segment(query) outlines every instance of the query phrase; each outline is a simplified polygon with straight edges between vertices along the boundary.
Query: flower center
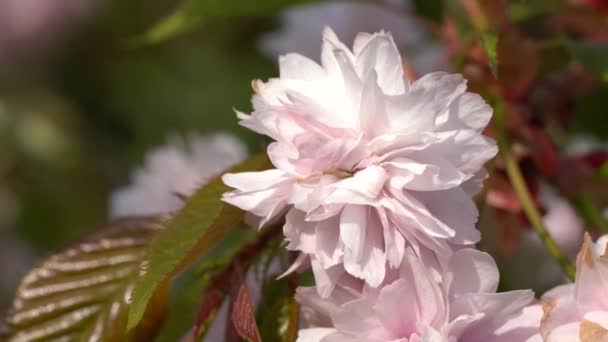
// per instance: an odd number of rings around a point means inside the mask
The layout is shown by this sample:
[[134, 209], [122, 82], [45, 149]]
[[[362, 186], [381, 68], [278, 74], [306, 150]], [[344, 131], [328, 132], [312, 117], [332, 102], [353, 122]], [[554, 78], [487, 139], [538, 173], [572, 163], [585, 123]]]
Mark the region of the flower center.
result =
[[338, 170], [327, 171], [310, 175], [310, 176], [296, 179], [298, 183], [302, 183], [313, 180], [316, 180], [326, 175], [332, 175], [342, 179], [351, 177], [355, 174], [353, 172], [341, 169], [336, 169]]

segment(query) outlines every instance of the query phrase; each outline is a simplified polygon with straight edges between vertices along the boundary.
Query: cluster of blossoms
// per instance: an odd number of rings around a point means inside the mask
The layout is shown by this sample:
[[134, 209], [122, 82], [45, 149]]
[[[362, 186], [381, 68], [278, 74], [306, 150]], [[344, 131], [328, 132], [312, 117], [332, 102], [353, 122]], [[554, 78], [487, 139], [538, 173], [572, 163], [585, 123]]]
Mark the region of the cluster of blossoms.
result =
[[[495, 143], [481, 134], [493, 112], [480, 96], [466, 92], [466, 82], [461, 76], [433, 72], [411, 83], [404, 78], [400, 55], [390, 33], [358, 34], [350, 51], [329, 28], [323, 34], [321, 65], [296, 53], [280, 57], [280, 77], [266, 82], [254, 81], [253, 114], [237, 113], [243, 126], [274, 139], [267, 152], [276, 169], [223, 175], [223, 181], [235, 190], [224, 194], [223, 200], [258, 216], [260, 228], [285, 216], [284, 233], [288, 249], [300, 254], [288, 272], [311, 266], [317, 286], [298, 288], [296, 298], [302, 305], [303, 325], [297, 341], [304, 342], [457, 342], [515, 342], [608, 341], [608, 235], [594, 244], [587, 235], [577, 259], [576, 283], [549, 290], [538, 303], [530, 290], [497, 293], [499, 274], [491, 255], [474, 249], [481, 236], [475, 228], [478, 214], [472, 198], [480, 190], [486, 174], [483, 165], [497, 153]], [[111, 203], [112, 216], [141, 215], [175, 211], [182, 205], [181, 197], [190, 195], [200, 184], [246, 157], [246, 148], [231, 136], [219, 134], [173, 142], [170, 146], [152, 151], [146, 161], [146, 167], [133, 173], [134, 184], [114, 193]], [[555, 198], [545, 219], [551, 233], [561, 237], [557, 242], [573, 251], [580, 242], [582, 224], [565, 201]], [[227, 318], [214, 321], [207, 338], [221, 340]], [[260, 289], [250, 271], [248, 283], [255, 298]], [[224, 302], [219, 315], [225, 317], [229, 306]], [[568, 226], [567, 235], [556, 228]]]
[[536, 337], [542, 312], [539, 306], [526, 307], [535, 299], [531, 290], [497, 293], [498, 271], [490, 255], [471, 249], [481, 239], [475, 227], [478, 213], [472, 198], [480, 189], [486, 174], [483, 166], [497, 151], [494, 142], [481, 134], [493, 112], [480, 96], [466, 92], [466, 81], [459, 75], [431, 73], [411, 83], [405, 79], [400, 55], [389, 33], [358, 34], [352, 50], [342, 43], [329, 28], [323, 34], [321, 65], [296, 53], [280, 57], [280, 78], [254, 82], [253, 114], [238, 113], [242, 125], [275, 140], [268, 146], [268, 154], [275, 168], [267, 171], [223, 175], [224, 183], [236, 189], [224, 195], [225, 201], [260, 217], [260, 227], [285, 215], [284, 233], [288, 249], [301, 253], [291, 270], [311, 265], [317, 287], [298, 289], [298, 299], [304, 306], [309, 327], [300, 331], [299, 341], [525, 341]]

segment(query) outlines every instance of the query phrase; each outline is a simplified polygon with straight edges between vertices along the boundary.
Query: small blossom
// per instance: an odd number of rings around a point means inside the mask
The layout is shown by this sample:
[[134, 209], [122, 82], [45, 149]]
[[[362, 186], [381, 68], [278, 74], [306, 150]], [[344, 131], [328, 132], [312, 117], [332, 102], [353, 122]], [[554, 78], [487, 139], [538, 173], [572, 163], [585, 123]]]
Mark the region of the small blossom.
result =
[[398, 272], [387, 277], [387, 282], [382, 287], [372, 288], [355, 279], [343, 279], [328, 299], [322, 299], [313, 288], [300, 288], [297, 292], [297, 299], [302, 303], [305, 316], [314, 326], [300, 331], [298, 342], [328, 342], [332, 341], [351, 342], [359, 341], [380, 342], [396, 341], [407, 342], [457, 342], [484, 342], [531, 341], [537, 332], [542, 312], [539, 306], [525, 307], [535, 299], [530, 290], [496, 293], [498, 282], [498, 271], [493, 260], [488, 254], [471, 249], [463, 249], [454, 253], [439, 284], [409, 248], [405, 259]]
[[586, 234], [582, 248], [577, 258], [576, 280], [574, 284], [561, 285], [543, 295], [543, 305], [544, 315], [540, 329], [541, 334], [545, 342], [577, 341], [586, 342], [595, 342], [608, 341], [608, 251], [606, 247], [608, 240], [608, 235], [603, 236], [594, 244]]
[[238, 113], [242, 125], [275, 140], [268, 148], [268, 154], [275, 168], [265, 171], [223, 175], [224, 183], [236, 189], [224, 195], [225, 201], [261, 217], [261, 226], [287, 211], [284, 229], [289, 249], [302, 252], [311, 263], [319, 288], [328, 296], [339, 276], [346, 272], [376, 287], [384, 280], [387, 261], [390, 268], [399, 268], [407, 245], [440, 272], [453, 250], [474, 244], [479, 240], [479, 233], [474, 226], [479, 215], [471, 197], [480, 190], [485, 173], [482, 165], [496, 154], [495, 143], [481, 134], [493, 111], [478, 95], [466, 92], [466, 81], [460, 76], [441, 72], [429, 74], [412, 83], [404, 79], [400, 56], [389, 33], [358, 34], [351, 52], [328, 28], [323, 34], [323, 51], [320, 65], [298, 54], [289, 54], [280, 58], [280, 78], [266, 82], [254, 81], [253, 114]]
[[223, 134], [215, 134], [203, 137], [194, 135], [185, 141], [176, 137], [172, 139], [168, 145], [154, 149], [147, 154], [144, 167], [136, 170], [132, 175], [132, 184], [117, 190], [111, 195], [110, 204], [110, 213], [112, 217], [126, 216], [149, 215], [172, 212], [182, 207], [183, 199], [179, 197], [188, 196], [212, 177], [244, 159], [247, 153], [246, 148], [240, 141], [231, 135]]

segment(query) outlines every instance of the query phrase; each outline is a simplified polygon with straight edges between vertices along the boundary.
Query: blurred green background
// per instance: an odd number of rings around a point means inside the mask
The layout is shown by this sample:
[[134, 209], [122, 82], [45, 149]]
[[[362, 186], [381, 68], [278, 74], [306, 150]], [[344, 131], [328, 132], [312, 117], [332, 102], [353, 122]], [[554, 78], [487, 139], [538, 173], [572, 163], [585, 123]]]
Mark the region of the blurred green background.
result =
[[0, 259], [7, 265], [0, 273], [8, 278], [0, 289], [0, 313], [6, 307], [19, 274], [10, 274], [10, 266], [18, 273], [35, 259], [59, 248], [102, 223], [107, 217], [108, 196], [111, 190], [128, 183], [129, 170], [141, 164], [146, 150], [166, 143], [168, 133], [206, 132], [221, 130], [236, 133], [255, 149], [261, 145], [251, 133], [238, 127], [233, 108], [250, 110], [251, 79], [266, 78], [277, 73], [275, 63], [255, 52], [255, 37], [275, 24], [272, 15], [210, 20], [194, 33], [149, 46], [133, 46], [130, 39], [139, 35], [172, 10], [176, 1], [115, 0], [99, 4], [83, 19], [42, 48], [35, 46], [23, 56], [0, 59], [0, 117], [0, 250]]

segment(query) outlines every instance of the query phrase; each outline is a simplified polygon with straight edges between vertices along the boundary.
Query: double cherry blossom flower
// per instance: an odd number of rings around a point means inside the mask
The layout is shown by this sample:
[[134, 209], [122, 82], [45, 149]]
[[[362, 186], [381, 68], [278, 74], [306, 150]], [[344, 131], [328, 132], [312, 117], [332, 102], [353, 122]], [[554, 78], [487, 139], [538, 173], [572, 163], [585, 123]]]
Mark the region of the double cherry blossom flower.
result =
[[339, 278], [349, 275], [362, 280], [373, 288], [383, 283], [387, 274], [400, 268], [408, 250], [424, 263], [436, 280], [440, 278], [454, 251], [475, 244], [480, 237], [475, 225], [479, 214], [471, 198], [480, 190], [485, 174], [483, 166], [497, 151], [494, 141], [481, 135], [493, 111], [478, 95], [466, 92], [466, 81], [460, 76], [441, 72], [428, 74], [412, 83], [404, 78], [400, 55], [389, 33], [358, 34], [350, 51], [329, 28], [323, 34], [321, 65], [296, 53], [280, 57], [280, 77], [266, 82], [254, 81], [253, 114], [238, 113], [241, 125], [273, 139], [267, 152], [275, 168], [265, 171], [223, 175], [223, 181], [235, 190], [223, 195], [225, 201], [259, 216], [261, 226], [286, 213], [284, 229], [288, 249], [301, 252], [298, 263], [311, 263], [320, 296], [329, 297]]
[[525, 307], [534, 300], [534, 293], [529, 290], [496, 293], [498, 282], [498, 270], [491, 256], [486, 253], [471, 249], [462, 249], [454, 253], [439, 282], [435, 280], [417, 257], [408, 249], [400, 269], [388, 274], [384, 285], [375, 289], [355, 278], [343, 279], [328, 299], [321, 298], [313, 288], [299, 288], [296, 298], [302, 303], [306, 319], [313, 327], [300, 331], [298, 342], [386, 342], [390, 341], [411, 342], [446, 342], [455, 341], [478, 342], [516, 342], [533, 341], [538, 332], [538, 327], [542, 314], [540, 306]]

